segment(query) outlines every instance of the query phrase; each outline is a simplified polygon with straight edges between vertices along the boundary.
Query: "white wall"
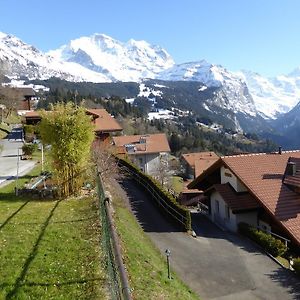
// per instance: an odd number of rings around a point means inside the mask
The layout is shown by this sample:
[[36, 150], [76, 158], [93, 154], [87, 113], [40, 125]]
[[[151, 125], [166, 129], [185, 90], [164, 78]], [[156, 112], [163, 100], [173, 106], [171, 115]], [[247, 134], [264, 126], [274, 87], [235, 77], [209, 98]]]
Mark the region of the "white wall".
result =
[[138, 154], [132, 155], [134, 163], [147, 174], [152, 175], [157, 175], [157, 173], [160, 167], [161, 161], [160, 156], [165, 156], [165, 158], [163, 158], [168, 160], [168, 153], [162, 152], [164, 153], [154, 153], [142, 154]]
[[[231, 209], [229, 209], [229, 218], [227, 218], [226, 211], [226, 206], [227, 206], [225, 202], [219, 193], [215, 191], [211, 195], [210, 200], [211, 198], [211, 220], [215, 222], [231, 231], [237, 231], [237, 228], [236, 215], [232, 213]], [[219, 203], [219, 214], [216, 210], [216, 204], [217, 200]]]
[[243, 192], [247, 191], [247, 189], [233, 173], [228, 169], [223, 166], [222, 166], [220, 170], [221, 176], [221, 182], [222, 184], [229, 183], [234, 188], [236, 192]]

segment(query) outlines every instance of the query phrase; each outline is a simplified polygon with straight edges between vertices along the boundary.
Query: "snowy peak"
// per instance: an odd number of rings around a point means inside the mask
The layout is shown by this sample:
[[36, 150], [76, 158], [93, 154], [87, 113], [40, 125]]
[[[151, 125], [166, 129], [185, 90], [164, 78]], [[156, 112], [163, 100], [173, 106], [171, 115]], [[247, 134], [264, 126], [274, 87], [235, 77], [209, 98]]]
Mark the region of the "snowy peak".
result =
[[218, 106], [235, 112], [236, 113], [241, 113], [254, 116], [258, 115], [252, 98], [244, 81], [240, 77], [221, 66], [212, 64], [204, 60], [197, 62], [193, 62], [176, 65], [169, 69], [159, 74], [159, 79], [171, 81], [197, 81], [202, 83], [209, 87], [215, 87], [221, 89], [216, 92], [219, 93], [219, 101]]
[[[300, 98], [300, 69], [296, 69], [291, 73], [287, 76], [283, 75], [272, 78], [264, 77], [257, 73], [243, 70], [243, 71], [236, 73], [240, 78], [246, 82], [250, 92], [253, 98], [258, 111], [266, 118], [275, 119], [279, 114], [285, 113], [289, 111], [299, 102]], [[299, 72], [299, 75], [296, 73]]]
[[63, 46], [56, 50], [47, 52], [52, 57], [62, 61], [73, 62], [78, 64], [93, 71], [108, 73], [111, 80], [128, 81], [138, 81], [144, 78], [153, 78], [158, 73], [174, 65], [174, 61], [171, 57], [165, 50], [158, 46], [154, 46], [144, 41], [136, 41], [132, 39], [125, 44], [104, 34], [95, 34], [88, 37], [83, 37], [73, 40], [68, 44]]

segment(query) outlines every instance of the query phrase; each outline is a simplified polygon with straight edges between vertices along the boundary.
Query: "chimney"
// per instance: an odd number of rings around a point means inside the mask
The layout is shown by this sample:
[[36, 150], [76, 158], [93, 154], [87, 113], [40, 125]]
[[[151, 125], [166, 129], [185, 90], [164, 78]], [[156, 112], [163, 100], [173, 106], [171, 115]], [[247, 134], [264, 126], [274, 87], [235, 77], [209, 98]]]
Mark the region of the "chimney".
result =
[[282, 153], [282, 147], [280, 145], [278, 149], [278, 154], [281, 155]]
[[293, 162], [288, 162], [287, 165], [286, 171], [286, 175], [295, 176], [296, 174], [296, 164]]

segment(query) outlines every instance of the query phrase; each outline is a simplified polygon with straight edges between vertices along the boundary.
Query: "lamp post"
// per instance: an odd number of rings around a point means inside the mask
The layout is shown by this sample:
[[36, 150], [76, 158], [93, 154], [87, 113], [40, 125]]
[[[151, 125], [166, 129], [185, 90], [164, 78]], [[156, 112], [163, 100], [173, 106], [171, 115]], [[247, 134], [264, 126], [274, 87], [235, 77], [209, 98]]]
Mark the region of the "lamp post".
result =
[[18, 147], [17, 151], [18, 149], [17, 156], [17, 171], [16, 180], [15, 191], [17, 197], [18, 195], [18, 187], [19, 171], [19, 164], [20, 154], [19, 150], [20, 150]]
[[170, 272], [170, 262], [169, 258], [171, 253], [170, 249], [166, 249], [165, 252], [165, 253], [167, 260], [167, 267], [168, 275], [168, 279], [171, 279]]

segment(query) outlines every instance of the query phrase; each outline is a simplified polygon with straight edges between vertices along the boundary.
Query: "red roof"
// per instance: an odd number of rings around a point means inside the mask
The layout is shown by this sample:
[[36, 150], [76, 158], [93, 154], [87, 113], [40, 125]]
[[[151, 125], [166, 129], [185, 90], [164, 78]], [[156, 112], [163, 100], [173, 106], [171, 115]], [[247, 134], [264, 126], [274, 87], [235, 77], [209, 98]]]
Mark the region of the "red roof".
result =
[[213, 152], [199, 152], [197, 153], [190, 153], [184, 154], [182, 155], [183, 159], [190, 165], [191, 169], [192, 167], [195, 171], [195, 177], [199, 176], [199, 175], [207, 169], [218, 160], [219, 157]]
[[246, 186], [249, 190], [261, 203], [268, 212], [289, 232], [297, 241], [300, 245], [300, 194], [293, 191], [285, 184], [284, 185], [283, 180], [287, 164], [291, 156], [298, 158], [300, 158], [300, 151], [294, 151], [292, 152], [284, 152], [281, 154], [267, 154], [249, 155], [233, 157], [224, 157], [223, 161], [237, 176]]
[[87, 113], [93, 115], [93, 122], [95, 126], [95, 131], [98, 132], [105, 132], [122, 131], [122, 128], [116, 120], [104, 109], [87, 109]]
[[163, 132], [158, 134], [135, 135], [127, 136], [123, 136], [113, 137], [113, 141], [116, 147], [120, 149], [126, 150], [126, 146], [131, 146], [133, 151], [126, 151], [127, 154], [138, 155], [136, 154], [155, 153], [166, 152], [170, 152], [170, 147], [166, 136]]
[[[221, 158], [213, 165], [192, 182], [189, 187], [194, 188], [203, 180], [222, 165], [230, 169], [246, 187], [250, 193], [273, 218], [279, 224], [285, 229], [298, 244], [300, 244], [300, 194], [289, 187], [284, 181], [285, 173], [288, 161], [292, 159], [297, 161], [297, 167], [300, 157], [300, 151], [283, 151], [282, 154], [276, 153], [267, 153], [227, 156]], [[297, 170], [296, 177], [300, 174]]]

